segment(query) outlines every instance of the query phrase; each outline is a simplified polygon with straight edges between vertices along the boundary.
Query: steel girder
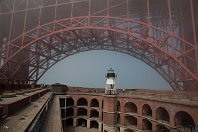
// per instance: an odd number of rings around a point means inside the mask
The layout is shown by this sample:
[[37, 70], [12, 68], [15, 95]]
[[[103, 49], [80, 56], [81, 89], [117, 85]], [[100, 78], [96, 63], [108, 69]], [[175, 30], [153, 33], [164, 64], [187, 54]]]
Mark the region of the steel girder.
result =
[[[47, 6], [40, 5], [38, 9], [39, 13], [39, 24], [35, 27], [29, 30], [25, 30], [26, 23], [28, 18], [24, 18], [23, 32], [15, 37], [10, 36], [9, 39], [4, 41], [0, 48], [1, 54], [0, 79], [5, 80], [21, 80], [27, 77], [27, 80], [37, 82], [47, 70], [59, 61], [69, 56], [80, 52], [92, 50], [108, 50], [115, 51], [127, 54], [137, 58], [149, 65], [162, 75], [169, 83], [174, 90], [198, 90], [198, 48], [196, 40], [196, 30], [193, 4], [193, 0], [186, 0], [189, 5], [188, 10], [190, 14], [183, 11], [179, 5], [178, 8], [174, 9], [178, 1], [172, 2], [174, 0], [163, 0], [166, 4], [166, 8], [162, 6], [166, 10], [164, 14], [160, 12], [155, 11], [158, 2], [154, 0], [144, 0], [145, 4], [140, 6], [145, 6], [145, 14], [129, 7], [129, 3], [137, 0], [116, 0], [117, 2], [109, 0], [102, 0], [107, 2], [106, 8], [95, 11], [92, 15], [91, 4], [93, 2], [98, 2], [93, 0], [85, 0], [85, 1], [71, 2], [65, 5], [70, 5], [72, 9], [68, 18], [54, 19], [42, 24], [42, 9], [53, 6], [56, 8], [62, 5], [57, 3]], [[88, 2], [88, 6], [87, 15], [75, 15], [75, 4], [81, 4], [81, 2]], [[186, 15], [192, 19], [190, 32], [193, 35], [187, 36], [186, 22], [184, 19]], [[37, 10], [36, 6], [34, 9], [22, 10], [25, 13], [25, 17], [28, 17], [28, 10]], [[12, 10], [11, 18], [19, 11]], [[126, 11], [126, 13], [120, 13], [115, 10]], [[134, 15], [130, 10], [139, 12]], [[185, 83], [189, 81], [193, 83], [188, 83], [186, 88]], [[127, 8], [123, 10], [123, 5], [125, 5]], [[99, 15], [100, 13], [105, 11], [105, 14]], [[54, 15], [58, 15], [55, 9]], [[18, 76], [23, 72], [24, 76]], [[26, 0], [27, 7], [29, 0]], [[4, 16], [6, 13], [2, 13]]]

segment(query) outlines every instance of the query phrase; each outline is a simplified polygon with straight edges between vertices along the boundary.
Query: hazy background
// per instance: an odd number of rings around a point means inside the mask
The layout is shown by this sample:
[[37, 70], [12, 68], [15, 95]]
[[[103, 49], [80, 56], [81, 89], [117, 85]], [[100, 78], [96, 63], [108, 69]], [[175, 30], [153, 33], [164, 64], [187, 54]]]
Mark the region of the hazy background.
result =
[[89, 52], [84, 52], [76, 54], [66, 58], [55, 65], [45, 73], [43, 77], [39, 81], [39, 83], [47, 83], [45, 84], [59, 83], [66, 84], [70, 86], [74, 86], [98, 88], [105, 88], [105, 74], [109, 68], [113, 68], [118, 76], [116, 82], [116, 87], [121, 88], [136, 88], [151, 89], [155, 89], [172, 90], [169, 84], [153, 69], [141, 61], [135, 58], [128, 55], [110, 51], [87, 51]]

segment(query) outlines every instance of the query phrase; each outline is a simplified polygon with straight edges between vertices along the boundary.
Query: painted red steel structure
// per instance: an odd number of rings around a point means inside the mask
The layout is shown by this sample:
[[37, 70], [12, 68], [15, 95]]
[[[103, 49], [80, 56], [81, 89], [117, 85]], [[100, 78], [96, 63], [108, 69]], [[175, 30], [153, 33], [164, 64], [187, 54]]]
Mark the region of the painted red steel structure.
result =
[[127, 54], [137, 58], [141, 60], [153, 68], [166, 79], [174, 90], [189, 90], [198, 91], [198, 14], [198, 4], [197, 0], [0, 0], [0, 79], [2, 83], [34, 83], [38, 81], [47, 70], [59, 61], [71, 55], [81, 52], [92, 50], [108, 50], [115, 51]]

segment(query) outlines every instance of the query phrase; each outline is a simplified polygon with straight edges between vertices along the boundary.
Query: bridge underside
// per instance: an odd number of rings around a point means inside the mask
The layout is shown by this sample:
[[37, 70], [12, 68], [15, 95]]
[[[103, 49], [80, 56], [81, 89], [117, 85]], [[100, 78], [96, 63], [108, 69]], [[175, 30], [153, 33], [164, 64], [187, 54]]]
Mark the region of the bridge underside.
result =
[[175, 90], [198, 91], [198, 45], [197, 41], [198, 21], [198, 16], [194, 13], [198, 11], [198, 2], [195, 0], [141, 0], [81, 0], [77, 1], [61, 0], [21, 0], [20, 2], [16, 0], [2, 0], [0, 3], [0, 63], [0, 83], [5, 84], [24, 84], [35, 83], [43, 76], [45, 72], [59, 61], [71, 55], [81, 52], [92, 50], [109, 50], [123, 53], [138, 58], [156, 70], [171, 86]]

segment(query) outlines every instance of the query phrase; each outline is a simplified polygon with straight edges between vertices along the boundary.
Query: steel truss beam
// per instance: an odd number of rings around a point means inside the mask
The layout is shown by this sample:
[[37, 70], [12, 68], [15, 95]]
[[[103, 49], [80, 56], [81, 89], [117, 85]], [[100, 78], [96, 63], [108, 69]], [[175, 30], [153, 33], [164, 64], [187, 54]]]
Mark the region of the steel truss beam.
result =
[[[52, 21], [42, 24], [41, 17], [42, 8], [47, 8], [60, 6], [60, 4], [45, 6], [42, 5], [38, 7], [39, 13], [39, 17], [38, 26], [29, 30], [25, 30], [26, 16], [28, 11], [37, 10], [37, 7], [24, 10], [14, 10], [15, 6], [13, 6], [10, 12], [0, 13], [0, 15], [6, 15], [11, 13], [11, 27], [13, 22], [13, 14], [25, 11], [25, 15], [23, 28], [23, 32], [19, 35], [13, 38], [11, 34], [10, 34], [8, 39], [0, 47], [0, 80], [16, 80], [16, 78], [20, 78], [18, 74], [25, 71], [28, 75], [26, 79], [37, 82], [47, 70], [59, 61], [71, 55], [81, 52], [92, 50], [108, 50], [115, 51], [127, 54], [137, 58], [141, 60], [153, 68], [163, 76], [169, 83], [174, 90], [198, 90], [198, 49], [195, 26], [195, 18], [193, 4], [193, 0], [189, 0], [189, 10], [192, 20], [192, 37], [193, 41], [189, 42], [184, 31], [186, 27], [184, 26], [185, 22], [184, 20], [185, 12], [172, 9], [174, 5], [171, 0], [167, 0], [166, 4], [167, 4], [166, 8], [155, 11], [155, 8], [150, 8], [157, 6], [150, 0], [145, 0], [146, 8], [146, 14], [141, 14], [146, 18], [138, 18], [131, 13], [129, 4], [131, 0], [124, 0], [123, 2], [113, 5], [109, 1], [106, 9], [92, 13], [91, 8], [86, 16], [75, 16], [74, 3], [72, 2], [66, 4], [71, 5], [71, 14], [69, 18], [55, 19], [57, 16], [56, 12], [57, 8], [55, 8], [55, 15]], [[113, 9], [123, 5], [127, 5], [126, 14], [124, 15], [118, 16], [114, 14]], [[163, 18], [160, 13], [166, 9], [167, 11]], [[106, 15], [98, 16], [102, 12], [106, 12]], [[188, 89], [185, 85], [186, 82], [193, 82], [188, 84]], [[28, 6], [28, 0], [27, 0], [26, 7]], [[91, 2], [92, 1], [88, 1], [90, 6]]]

